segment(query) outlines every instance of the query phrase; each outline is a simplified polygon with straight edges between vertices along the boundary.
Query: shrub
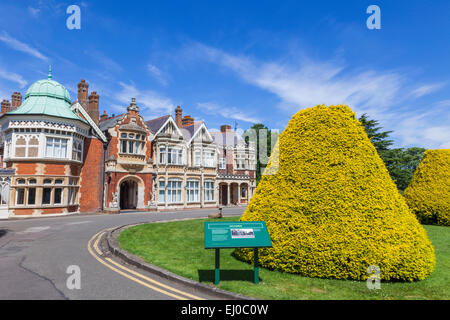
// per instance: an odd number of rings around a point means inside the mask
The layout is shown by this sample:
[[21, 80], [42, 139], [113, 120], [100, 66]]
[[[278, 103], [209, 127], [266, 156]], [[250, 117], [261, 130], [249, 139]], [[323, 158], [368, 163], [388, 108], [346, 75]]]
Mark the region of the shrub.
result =
[[422, 223], [450, 226], [450, 149], [442, 149], [438, 150], [427, 150], [421, 162], [415, 172], [411, 182], [404, 194], [406, 201], [410, 208], [417, 216]]
[[[263, 267], [312, 277], [363, 280], [368, 278], [367, 268], [373, 264], [381, 268], [381, 279], [411, 281], [425, 278], [433, 271], [435, 264], [434, 249], [424, 229], [410, 211], [391, 178], [383, 162], [350, 108], [342, 105], [328, 107], [321, 105], [302, 110], [295, 114], [284, 131], [280, 135], [269, 164], [241, 220], [246, 221], [266, 221], [274, 247], [260, 250], [260, 263]], [[234, 252], [238, 258], [251, 263], [253, 256], [252, 249], [238, 249]]]

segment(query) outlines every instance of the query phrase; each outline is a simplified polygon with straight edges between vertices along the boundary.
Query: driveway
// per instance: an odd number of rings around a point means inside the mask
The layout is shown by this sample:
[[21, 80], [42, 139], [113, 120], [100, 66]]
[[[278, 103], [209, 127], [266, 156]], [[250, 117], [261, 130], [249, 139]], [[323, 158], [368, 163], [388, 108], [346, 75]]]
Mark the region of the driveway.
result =
[[[77, 215], [61, 217], [0, 221], [0, 299], [168, 299], [217, 299], [217, 297], [196, 292], [189, 288], [127, 266], [112, 257], [107, 257], [110, 266], [104, 264], [105, 258], [95, 251], [95, 242], [105, 229], [128, 224], [190, 218], [202, 218], [211, 213], [216, 213], [218, 209], [203, 209], [192, 211], [162, 212], [143, 213], [139, 212], [129, 212], [117, 215]], [[224, 216], [241, 215], [245, 207], [223, 208]], [[75, 288], [69, 289], [66, 281], [73, 283], [73, 277], [77, 272], [72, 270], [80, 270], [80, 289]]]

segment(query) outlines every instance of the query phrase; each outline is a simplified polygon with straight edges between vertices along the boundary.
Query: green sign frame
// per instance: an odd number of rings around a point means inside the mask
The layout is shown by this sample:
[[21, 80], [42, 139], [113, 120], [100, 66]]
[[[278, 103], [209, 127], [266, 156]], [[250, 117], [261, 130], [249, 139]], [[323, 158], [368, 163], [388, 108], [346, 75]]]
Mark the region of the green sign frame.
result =
[[254, 283], [259, 284], [259, 248], [268, 248], [273, 246], [271, 240], [265, 221], [239, 221], [237, 222], [205, 222], [204, 225], [205, 249], [215, 249], [215, 277], [214, 284], [218, 285], [220, 281], [220, 249], [233, 248], [254, 248]]

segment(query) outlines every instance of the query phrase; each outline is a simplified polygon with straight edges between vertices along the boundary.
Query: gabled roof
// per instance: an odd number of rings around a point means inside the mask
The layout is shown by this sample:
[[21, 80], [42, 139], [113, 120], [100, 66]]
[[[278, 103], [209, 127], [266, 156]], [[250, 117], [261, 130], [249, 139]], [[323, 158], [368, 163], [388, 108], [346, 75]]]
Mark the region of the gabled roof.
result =
[[156, 134], [167, 121], [169, 119], [170, 115], [167, 115], [154, 119], [146, 121], [145, 123], [150, 131], [154, 134]]
[[81, 113], [81, 114], [86, 120], [86, 121], [91, 127], [98, 136], [103, 142], [107, 142], [107, 138], [106, 137], [98, 126], [83, 107], [78, 101], [76, 101], [71, 105], [71, 110], [74, 111]]
[[185, 139], [189, 144], [192, 140], [198, 133], [202, 128], [204, 128], [207, 135], [214, 141], [212, 136], [210, 134], [204, 122], [205, 121], [199, 121], [195, 122], [191, 125], [186, 126], [182, 128], [181, 129], [182, 132]]

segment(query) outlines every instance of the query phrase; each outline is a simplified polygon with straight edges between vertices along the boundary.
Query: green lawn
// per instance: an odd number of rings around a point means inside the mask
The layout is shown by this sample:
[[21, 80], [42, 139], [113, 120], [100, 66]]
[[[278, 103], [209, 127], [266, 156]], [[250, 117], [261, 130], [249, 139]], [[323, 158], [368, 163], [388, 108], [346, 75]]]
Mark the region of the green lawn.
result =
[[[412, 283], [389, 283], [381, 282], [381, 290], [368, 290], [364, 281], [335, 280], [311, 278], [260, 268], [261, 283], [257, 285], [253, 284], [253, 266], [235, 259], [232, 255], [233, 249], [221, 249], [221, 282], [218, 287], [222, 289], [246, 295], [264, 299], [450, 299], [450, 227], [432, 226], [425, 227], [436, 250], [437, 265], [435, 271], [425, 280]], [[122, 248], [143, 258], [148, 262], [185, 277], [211, 285], [213, 281], [214, 257], [214, 250], [204, 250], [204, 240], [203, 223], [210, 220], [193, 220], [141, 225], [127, 229], [119, 237], [119, 243]], [[226, 218], [221, 220], [235, 221], [239, 218]]]

